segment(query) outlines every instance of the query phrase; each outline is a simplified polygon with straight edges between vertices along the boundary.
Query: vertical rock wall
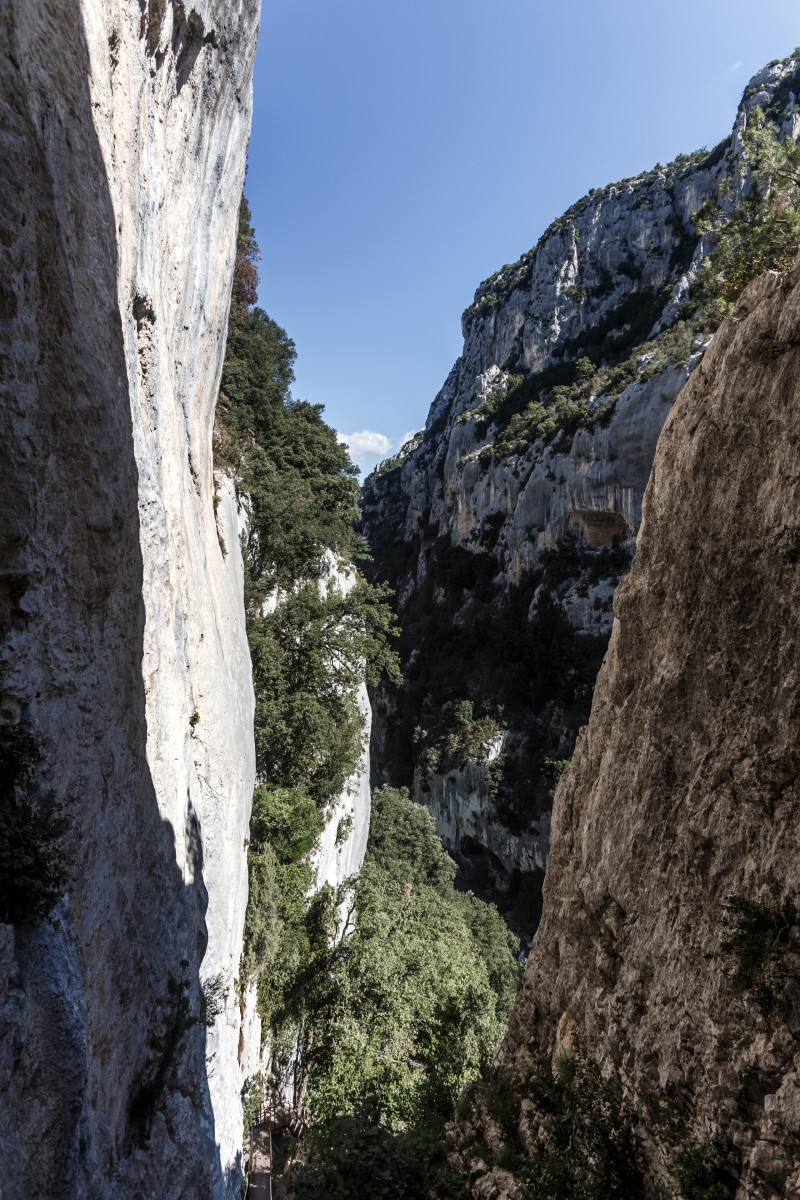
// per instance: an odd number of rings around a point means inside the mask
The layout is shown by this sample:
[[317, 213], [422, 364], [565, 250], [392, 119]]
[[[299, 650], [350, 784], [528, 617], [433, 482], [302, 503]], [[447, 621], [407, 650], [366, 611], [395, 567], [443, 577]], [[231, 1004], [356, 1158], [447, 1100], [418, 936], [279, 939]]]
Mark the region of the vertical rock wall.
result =
[[[42, 781], [63, 804], [67, 822], [64, 857], [72, 883], [54, 918], [36, 931], [0, 925], [0, 1169], [4, 1200], [33, 1196], [223, 1196], [238, 1191], [241, 1124], [238, 1100], [239, 1008], [236, 987], [247, 886], [245, 849], [253, 775], [252, 705], [233, 491], [213, 478], [211, 431], [225, 337], [235, 233], [250, 117], [251, 72], [258, 24], [258, 0], [142, 0], [137, 4], [113, 0], [9, 0], [0, 11], [3, 193], [0, 337], [4, 473], [0, 591], [0, 712], [4, 723], [26, 723], [43, 744]], [[201, 980], [216, 980], [225, 1008], [209, 1030], [201, 1022]]]
[[[744, 134], [753, 107], [762, 107], [782, 137], [795, 137], [800, 119], [800, 57], [795, 55], [767, 66], [749, 82], [728, 139], [713, 151], [681, 156], [672, 164], [588, 193], [550, 226], [533, 249], [483, 282], [462, 319], [464, 349], [430, 408], [425, 428], [365, 481], [362, 496], [363, 522], [379, 574], [398, 589], [400, 624], [419, 625], [414, 596], [432, 594], [431, 606], [448, 601], [456, 623], [466, 623], [479, 593], [454, 549], [492, 562], [495, 613], [505, 592], [534, 578], [557, 599], [578, 633], [605, 636], [611, 631], [613, 593], [635, 550], [644, 496], [659, 436], [672, 406], [700, 358], [707, 341], [676, 324], [709, 247], [694, 225], [698, 213], [708, 204], [735, 205], [741, 191], [740, 167]], [[593, 395], [579, 427], [573, 416], [559, 435], [501, 440], [515, 418], [497, 416], [514, 378], [540, 379], [540, 398], [550, 405], [563, 370], [586, 356], [596, 365], [630, 357], [641, 377], [615, 389], [615, 398]], [[436, 819], [439, 833], [452, 844], [458, 829], [493, 853], [497, 842], [511, 844], [494, 811], [485, 772], [472, 771], [469, 779], [438, 777], [421, 793]], [[414, 760], [419, 750], [407, 740], [397, 752], [397, 728], [409, 727], [406, 698], [384, 693], [376, 697], [376, 756], [381, 770], [398, 776], [397, 761]], [[553, 758], [570, 755], [576, 726], [546, 711], [540, 719]], [[499, 705], [478, 668], [454, 698]], [[429, 647], [414, 645], [402, 666], [412, 681]], [[658, 351], [649, 340], [667, 330], [675, 340]], [[547, 856], [546, 838], [538, 836], [538, 853]]]
[[[704, 1194], [763, 1200], [800, 1196], [800, 945], [797, 910], [800, 844], [800, 691], [798, 625], [800, 602], [800, 478], [796, 464], [800, 431], [800, 269], [785, 277], [769, 273], [749, 287], [681, 395], [663, 431], [646, 496], [643, 526], [632, 571], [616, 593], [614, 635], [597, 683], [590, 723], [580, 736], [573, 762], [557, 791], [542, 923], [498, 1063], [502, 1087], [523, 1100], [520, 1124], [526, 1149], [537, 1145], [537, 1113], [529, 1099], [540, 1056], [563, 1052], [564, 1033], [621, 1091], [647, 1181], [688, 1196], [687, 1154], [704, 1155], [715, 1171]], [[485, 1160], [471, 1175], [474, 1197], [513, 1196], [523, 1174]], [[725, 907], [733, 901], [766, 922], [770, 937], [730, 944], [736, 921]], [[666, 1104], [682, 1114], [676, 1137], [656, 1117]], [[496, 1117], [488, 1108], [470, 1119], [484, 1137]]]

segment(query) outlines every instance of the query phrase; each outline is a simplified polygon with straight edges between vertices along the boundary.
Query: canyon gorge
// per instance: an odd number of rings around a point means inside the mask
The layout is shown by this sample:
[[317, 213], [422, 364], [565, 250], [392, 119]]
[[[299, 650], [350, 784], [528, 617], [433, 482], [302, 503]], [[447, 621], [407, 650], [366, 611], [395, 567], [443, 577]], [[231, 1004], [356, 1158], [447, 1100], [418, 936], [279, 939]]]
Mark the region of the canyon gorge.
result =
[[798, 923], [800, 440], [800, 57], [796, 51], [753, 77], [723, 143], [589, 193], [546, 230], [534, 248], [481, 284], [462, 320], [464, 347], [420, 431], [362, 484], [318, 407], [291, 397], [294, 344], [258, 305], [257, 248], [244, 193], [258, 0], [10, 1], [3, 7], [0, 352], [5, 473], [0, 566], [0, 1197], [231, 1200], [244, 1194], [252, 1126], [269, 1123], [292, 1160], [270, 1162], [277, 1196], [314, 1197], [755, 1200], [800, 1196], [800, 927]]

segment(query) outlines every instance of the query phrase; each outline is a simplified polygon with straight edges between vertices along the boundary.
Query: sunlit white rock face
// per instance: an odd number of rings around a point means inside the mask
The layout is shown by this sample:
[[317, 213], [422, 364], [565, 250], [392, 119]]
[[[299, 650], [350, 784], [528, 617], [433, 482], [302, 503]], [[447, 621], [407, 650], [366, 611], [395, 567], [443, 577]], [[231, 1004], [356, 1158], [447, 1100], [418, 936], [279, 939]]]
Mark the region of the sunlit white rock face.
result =
[[[540, 438], [516, 454], [491, 456], [499, 429], [481, 418], [481, 405], [513, 375], [533, 375], [586, 355], [599, 363], [607, 336], [627, 352], [675, 324], [708, 249], [691, 220], [712, 198], [732, 207], [743, 185], [737, 167], [752, 106], [764, 106], [784, 136], [795, 136], [800, 121], [796, 57], [769, 66], [750, 82], [736, 116], [731, 137], [713, 152], [689, 156], [626, 181], [593, 190], [550, 226], [535, 248], [482, 283], [463, 316], [464, 350], [432, 404], [423, 431], [366, 479], [363, 490], [364, 529], [378, 561], [397, 588], [402, 606], [426, 578], [438, 586], [436, 540], [497, 558], [497, 582], [513, 585], [542, 566], [546, 554], [573, 539], [591, 552], [617, 544], [632, 558], [642, 518], [642, 504], [660, 434], [671, 408], [708, 344], [687, 345], [673, 364], [626, 388], [603, 420], [546, 443]], [[454, 844], [474, 826], [484, 847], [513, 844], [492, 819], [484, 772], [476, 762], [465, 776], [433, 777], [425, 797], [445, 838]], [[612, 596], [628, 562], [621, 569], [560, 582], [556, 595], [575, 629], [588, 634], [609, 634], [613, 622]], [[381, 696], [374, 744], [379, 762], [392, 732], [382, 710], [393, 703]], [[734, 180], [730, 191], [719, 191], [725, 178]], [[528, 854], [520, 848], [520, 866]]]
[[[370, 823], [371, 803], [369, 754], [372, 714], [366, 684], [362, 683], [358, 689], [357, 704], [363, 721], [362, 746], [357, 767], [346, 783], [341, 794], [329, 808], [325, 827], [314, 852], [312, 860], [315, 873], [315, 887], [317, 891], [327, 884], [335, 889], [347, 879], [359, 872], [365, 855]], [[325, 570], [320, 581], [320, 588], [332, 587], [346, 596], [356, 584], [357, 578], [354, 567], [339, 561], [330, 550], [326, 556]]]
[[[225, 340], [237, 217], [251, 112], [251, 74], [258, 20], [258, 0], [140, 0], [9, 0], [1, 9], [4, 189], [2, 301], [4, 505], [0, 710], [3, 720], [30, 724], [43, 744], [42, 780], [64, 804], [69, 827], [63, 853], [73, 881], [55, 920], [34, 933], [3, 927], [0, 979], [0, 1170], [5, 1200], [32, 1196], [213, 1198], [238, 1194], [241, 1163], [238, 973], [247, 887], [245, 847], [253, 782], [252, 691], [244, 622], [237, 511], [231, 484], [213, 476], [211, 434]], [[201, 980], [217, 982], [225, 1007], [210, 1030], [199, 1023]], [[178, 1019], [183, 992], [189, 1021]]]

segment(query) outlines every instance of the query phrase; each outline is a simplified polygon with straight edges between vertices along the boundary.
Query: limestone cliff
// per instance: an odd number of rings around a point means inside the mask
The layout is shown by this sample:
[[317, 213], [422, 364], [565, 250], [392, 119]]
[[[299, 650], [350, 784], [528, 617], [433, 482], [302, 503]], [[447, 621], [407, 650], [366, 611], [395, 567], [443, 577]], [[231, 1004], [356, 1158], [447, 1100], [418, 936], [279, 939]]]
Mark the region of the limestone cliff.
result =
[[[484, 846], [497, 866], [493, 843], [540, 823], [539, 856], [546, 857], [546, 821], [553, 767], [570, 755], [576, 731], [587, 717], [592, 675], [611, 627], [614, 589], [629, 567], [641, 521], [642, 500], [662, 425], [706, 346], [685, 302], [709, 249], [696, 221], [699, 213], [737, 204], [742, 184], [738, 170], [745, 129], [754, 106], [760, 106], [784, 137], [797, 133], [800, 60], [793, 57], [766, 68], [748, 84], [730, 138], [710, 153], [701, 151], [632, 179], [592, 191], [547, 229], [535, 248], [482, 284], [463, 317], [464, 350], [431, 408], [424, 430], [366, 480], [363, 498], [364, 524], [380, 574], [399, 588], [401, 620], [406, 632], [403, 691], [378, 697], [376, 751], [381, 772], [403, 783], [403, 767], [442, 739], [442, 709], [466, 699], [505, 722], [529, 762], [515, 771], [495, 772], [468, 799], [473, 816], [460, 823], [456, 803], [440, 803], [448, 782], [433, 779], [426, 800], [453, 849], [474, 836], [474, 810], [479, 810]], [[570, 648], [563, 630], [561, 663], [524, 648], [525, 613], [539, 620], [541, 645], [552, 642], [557, 616], [536, 610], [545, 593], [554, 599], [579, 637]], [[512, 673], [544, 681], [537, 697], [523, 696], [524, 678], [508, 683]], [[449, 692], [434, 676], [450, 673]], [[494, 668], [498, 658], [506, 664], [505, 680]], [[449, 661], [442, 657], [445, 642], [455, 647]]]
[[541, 1055], [581, 1053], [619, 1087], [644, 1177], [688, 1196], [687, 1164], [704, 1165], [705, 1195], [768, 1198], [800, 1196], [800, 1020], [798, 899], [800, 679], [798, 672], [800, 485], [796, 462], [800, 423], [800, 269], [789, 276], [769, 275], [750, 285], [666, 420], [645, 499], [644, 519], [632, 571], [617, 592], [611, 646], [597, 684], [591, 719], [556, 797], [544, 916], [498, 1066], [500, 1082], [516, 1097], [520, 1156], [496, 1154], [505, 1137], [490, 1107], [459, 1131], [462, 1147], [480, 1131], [494, 1148], [474, 1175], [473, 1196], [512, 1195], [535, 1148], [542, 1115], [530, 1098]]
[[[251, 110], [251, 74], [258, 20], [258, 0], [143, 0], [139, 3], [10, 0], [2, 9], [3, 270], [0, 297], [4, 477], [2, 535], [2, 721], [30, 728], [42, 746], [41, 781], [63, 805], [68, 896], [40, 929], [0, 926], [0, 1171], [4, 1196], [219, 1197], [238, 1194], [241, 1154], [238, 973], [247, 886], [245, 851], [253, 779], [252, 700], [244, 626], [237, 512], [231, 485], [213, 477], [211, 434], [226, 328], [236, 228]], [[212, 1003], [203, 1011], [201, 980]]]

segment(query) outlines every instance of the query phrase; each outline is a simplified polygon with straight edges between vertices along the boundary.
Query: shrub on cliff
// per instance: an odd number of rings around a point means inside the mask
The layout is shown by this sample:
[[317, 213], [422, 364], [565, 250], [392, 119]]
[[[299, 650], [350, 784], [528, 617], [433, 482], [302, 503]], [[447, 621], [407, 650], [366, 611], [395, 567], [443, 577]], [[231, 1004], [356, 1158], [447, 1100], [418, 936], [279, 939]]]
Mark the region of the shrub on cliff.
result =
[[363, 721], [354, 698], [362, 678], [377, 679], [383, 670], [395, 674], [395, 659], [386, 642], [394, 623], [385, 601], [386, 591], [360, 581], [345, 595], [332, 585], [321, 592], [316, 583], [301, 583], [266, 615], [252, 601], [248, 606], [248, 633], [253, 663], [256, 698], [256, 750], [261, 778], [272, 785], [292, 788], [305, 787], [320, 805], [339, 794], [360, 753]]
[[[785, 271], [793, 265], [800, 249], [800, 146], [791, 139], [781, 140], [777, 131], [760, 108], [753, 108], [743, 138], [744, 150], [739, 169], [744, 194], [731, 214], [723, 208], [705, 212], [698, 222], [699, 230], [716, 238], [716, 249], [704, 265], [702, 284], [705, 296], [713, 303], [720, 318], [730, 312], [747, 284], [768, 270]], [[733, 185], [732, 180], [723, 194], [729, 194]]]
[[[385, 788], [375, 793], [368, 854], [355, 890], [352, 934], [331, 944], [316, 943], [314, 968], [303, 963], [304, 987], [295, 989], [295, 1021], [314, 1030], [313, 1042], [304, 1039], [309, 1067], [308, 1107], [315, 1120], [314, 1131], [289, 1179], [296, 1197], [424, 1196], [424, 1161], [451, 1114], [459, 1090], [486, 1067], [501, 1036], [519, 978], [509, 934], [494, 908], [453, 890], [454, 865], [443, 850], [429, 814], [400, 790]], [[344, 1134], [370, 1156], [360, 1169], [351, 1149], [331, 1154], [331, 1146]]]

